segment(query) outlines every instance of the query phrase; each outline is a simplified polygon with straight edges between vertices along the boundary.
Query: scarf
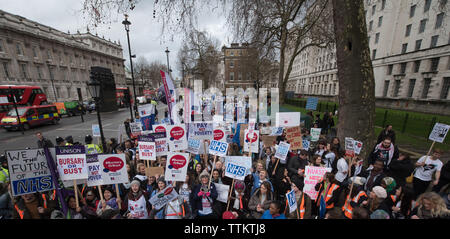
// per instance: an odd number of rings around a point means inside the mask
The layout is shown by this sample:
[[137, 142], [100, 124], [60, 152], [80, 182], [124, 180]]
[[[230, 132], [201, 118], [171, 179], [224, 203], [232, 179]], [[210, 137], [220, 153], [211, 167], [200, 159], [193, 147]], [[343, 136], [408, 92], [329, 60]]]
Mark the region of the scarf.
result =
[[[395, 149], [393, 144], [391, 142], [389, 149], [389, 157], [386, 165], [389, 165], [390, 161], [391, 162]], [[381, 150], [386, 150], [383, 145], [382, 142], [378, 144], [375, 148], [374, 153]]]

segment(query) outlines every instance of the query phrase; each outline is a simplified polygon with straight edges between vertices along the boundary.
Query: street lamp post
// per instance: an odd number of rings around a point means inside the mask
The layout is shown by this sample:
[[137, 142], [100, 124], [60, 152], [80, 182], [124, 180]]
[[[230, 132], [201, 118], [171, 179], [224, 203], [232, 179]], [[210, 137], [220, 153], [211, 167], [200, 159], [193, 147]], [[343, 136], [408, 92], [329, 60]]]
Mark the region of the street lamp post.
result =
[[101, 139], [103, 151], [104, 153], [106, 149], [105, 137], [104, 136], [101, 119], [100, 112], [101, 94], [101, 86], [100, 82], [96, 79], [91, 77], [90, 81], [87, 83], [89, 92], [94, 99], [95, 101], [95, 106], [97, 114], [98, 122], [100, 130]]
[[165, 51], [167, 58], [167, 73], [170, 74], [169, 60], [169, 56], [170, 50], [169, 52], [168, 47], [166, 47], [166, 51]]
[[[137, 112], [137, 101], [135, 85], [134, 75], [132, 58], [130, 42], [129, 35], [129, 27], [131, 24], [130, 20], [129, 22], [128, 20], [128, 16], [129, 15], [125, 14], [125, 20], [121, 23], [125, 26], [126, 34], [127, 32], [127, 37], [129, 52], [130, 63], [132, 79], [134, 96], [134, 105], [135, 115]], [[131, 120], [134, 121], [133, 116], [132, 114], [131, 116]]]

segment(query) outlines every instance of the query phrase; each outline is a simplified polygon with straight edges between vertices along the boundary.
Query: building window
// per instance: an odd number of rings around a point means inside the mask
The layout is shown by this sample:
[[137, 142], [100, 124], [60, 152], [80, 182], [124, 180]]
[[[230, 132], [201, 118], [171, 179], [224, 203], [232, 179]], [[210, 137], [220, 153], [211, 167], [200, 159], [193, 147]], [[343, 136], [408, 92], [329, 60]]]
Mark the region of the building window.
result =
[[428, 11], [430, 9], [431, 1], [432, 0], [425, 0], [424, 11], [424, 13]]
[[36, 66], [36, 68], [38, 75], [38, 79], [42, 79], [43, 78], [42, 75], [42, 71], [40, 67], [41, 66]]
[[4, 74], [6, 78], [10, 78], [10, 76], [8, 68], [8, 63], [6, 62], [2, 62]]
[[376, 5], [373, 5], [372, 8], [372, 15], [374, 15], [376, 10]]
[[26, 68], [26, 64], [20, 64], [21, 71], [22, 77], [23, 79], [27, 79], [28, 77]]
[[402, 54], [406, 53], [407, 49], [407, 45], [409, 44], [406, 43], [404, 44], [402, 44], [402, 53], [401, 51]]
[[392, 75], [393, 68], [393, 64], [389, 64], [391, 65], [388, 65], [388, 68], [387, 75]]
[[17, 55], [23, 55], [23, 51], [20, 43], [16, 43], [16, 51]]
[[229, 68], [234, 68], [234, 61], [231, 60], [229, 66], [231, 67]]
[[242, 81], [242, 73], [239, 72], [238, 75], [238, 81]]
[[383, 16], [380, 16], [379, 19], [378, 23], [378, 27], [381, 27], [383, 18]]
[[230, 81], [234, 81], [234, 72], [230, 72]]
[[385, 81], [384, 88], [383, 97], [386, 97], [388, 92], [389, 85], [389, 81]]
[[0, 39], [0, 52], [5, 52], [5, 49], [3, 45], [3, 41], [4, 40]]
[[52, 59], [52, 55], [50, 50], [47, 50], [47, 55], [48, 59]]
[[428, 96], [428, 94], [431, 82], [431, 78], [425, 78], [424, 80], [424, 84], [421, 98], [426, 99]]
[[33, 53], [33, 57], [36, 58], [38, 57], [37, 52], [37, 47], [35, 46], [34, 45], [32, 49]]
[[440, 58], [439, 57], [437, 58], [432, 58], [431, 60], [431, 64], [430, 71], [433, 72], [438, 71], [438, 67]]
[[373, 21], [370, 21], [369, 24], [369, 31], [372, 31], [373, 23]]
[[412, 25], [410, 24], [406, 26], [406, 30], [405, 37], [408, 37], [410, 34]]
[[414, 17], [415, 13], [416, 5], [412, 5], [414, 6], [411, 6], [410, 11], [410, 18]]
[[421, 61], [419, 60], [418, 60], [414, 62], [414, 72], [417, 73], [419, 72], [420, 66]]
[[420, 50], [422, 41], [420, 38], [420, 40], [416, 40], [415, 47], [415, 51], [416, 51]]
[[443, 16], [444, 18], [444, 13], [441, 13], [437, 15], [436, 20], [435, 29], [437, 29], [441, 27], [442, 26]]
[[408, 92], [408, 96], [407, 97], [411, 98], [413, 94], [415, 85], [416, 79], [410, 79], [409, 84]]
[[440, 95], [440, 99], [447, 99], [449, 93], [450, 85], [450, 77], [445, 77], [443, 83], [443, 85], [442, 90]]
[[384, 10], [385, 9], [386, 1], [387, 0], [382, 0], [381, 10]]
[[372, 59], [375, 59], [376, 57], [376, 51], [378, 50], [374, 49], [372, 52]]
[[230, 50], [230, 56], [234, 56], [234, 51]]
[[397, 80], [396, 79], [395, 84], [394, 90], [393, 97], [398, 97], [398, 95], [401, 83], [401, 80]]
[[407, 63], [405, 62], [403, 63], [401, 63], [400, 66], [400, 74], [405, 74], [406, 73], [406, 69]]
[[379, 41], [379, 39], [380, 33], [376, 33], [375, 38], [375, 43], [376, 45]]
[[425, 31], [427, 20], [428, 22], [428, 19], [424, 19], [420, 21], [419, 33], [423, 33]]
[[434, 35], [436, 36], [432, 36], [430, 46], [430, 48], [436, 47], [438, 41], [439, 35]]

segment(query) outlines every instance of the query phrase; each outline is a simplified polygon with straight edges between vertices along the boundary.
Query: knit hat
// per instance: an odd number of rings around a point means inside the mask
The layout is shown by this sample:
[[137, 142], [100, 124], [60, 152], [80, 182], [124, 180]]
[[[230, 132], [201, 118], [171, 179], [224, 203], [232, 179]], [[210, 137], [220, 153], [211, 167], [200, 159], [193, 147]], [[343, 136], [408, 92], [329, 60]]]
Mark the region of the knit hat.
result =
[[385, 189], [383, 187], [379, 186], [374, 186], [376, 187], [373, 187], [372, 191], [375, 193], [378, 198], [382, 198], [383, 199], [387, 197], [387, 193]]
[[387, 193], [389, 193], [394, 190], [397, 185], [396, 184], [395, 180], [391, 177], [386, 177], [382, 179], [382, 182], [386, 185], [386, 189]]
[[366, 180], [366, 178], [362, 177], [358, 177], [359, 176], [355, 177], [351, 177], [350, 179], [352, 181], [348, 184], [351, 185], [351, 182], [354, 182], [354, 184], [361, 186], [365, 184]]
[[131, 187], [133, 184], [137, 184], [140, 188], [140, 183], [141, 185], [140, 181], [135, 179], [135, 181], [134, 179], [131, 183]]
[[293, 177], [291, 180], [294, 185], [300, 190], [303, 190], [304, 184], [301, 179], [297, 178], [298, 177]]
[[200, 175], [200, 179], [204, 177], [205, 177], [209, 178], [210, 176], [211, 175], [207, 172], [202, 172]]

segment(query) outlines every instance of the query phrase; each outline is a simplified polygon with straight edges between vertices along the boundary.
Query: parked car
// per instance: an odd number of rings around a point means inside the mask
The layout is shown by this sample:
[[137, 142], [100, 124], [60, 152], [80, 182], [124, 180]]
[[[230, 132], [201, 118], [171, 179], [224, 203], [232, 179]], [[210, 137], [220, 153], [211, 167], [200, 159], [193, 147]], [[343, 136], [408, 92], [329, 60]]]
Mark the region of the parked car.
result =
[[[58, 124], [60, 117], [58, 113], [57, 109], [55, 105], [41, 105], [37, 106], [32, 106], [18, 107], [17, 109], [20, 121], [23, 125], [25, 131], [32, 127], [40, 125], [49, 123], [54, 124]], [[1, 121], [0, 126], [8, 131], [15, 130], [19, 130], [20, 126], [17, 120], [17, 114], [15, 109], [11, 109], [8, 113]]]
[[84, 101], [83, 104], [84, 108], [90, 113], [93, 111], [95, 111], [95, 102], [91, 101]]

